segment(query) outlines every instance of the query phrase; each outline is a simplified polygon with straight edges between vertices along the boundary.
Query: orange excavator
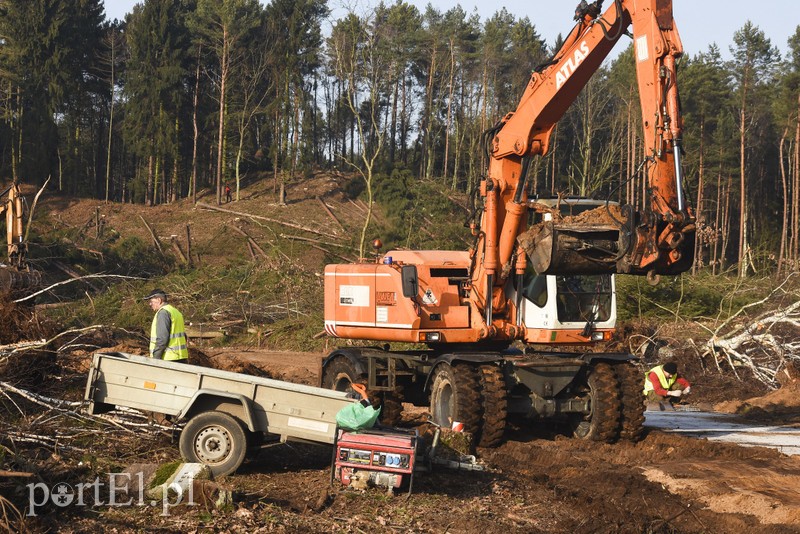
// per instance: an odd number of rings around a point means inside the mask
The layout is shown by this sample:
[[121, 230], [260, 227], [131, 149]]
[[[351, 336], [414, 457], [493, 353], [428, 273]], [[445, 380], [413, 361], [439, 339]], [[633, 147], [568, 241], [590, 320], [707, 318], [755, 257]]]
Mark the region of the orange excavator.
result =
[[[695, 217], [685, 198], [682, 167], [682, 126], [677, 83], [677, 61], [684, 51], [672, 16], [672, 0], [617, 0], [604, 12], [600, 1], [578, 4], [575, 26], [551, 61], [534, 71], [516, 110], [507, 115], [488, 133], [490, 164], [479, 191], [484, 203], [479, 226], [472, 225], [476, 243], [470, 251], [389, 251], [375, 261], [325, 267], [325, 329], [331, 337], [385, 342], [382, 347], [347, 347], [334, 350], [323, 362], [322, 386], [344, 390], [353, 382], [365, 382], [371, 392], [383, 395], [383, 415], [388, 422], [396, 418], [402, 402], [429, 405], [433, 422], [446, 427], [460, 421], [482, 447], [500, 442], [509, 413], [536, 419], [562, 419], [570, 424], [575, 437], [603, 441], [639, 438], [643, 423], [642, 378], [627, 353], [594, 352], [593, 345], [611, 338], [616, 320], [615, 274], [643, 275], [655, 283], [660, 275], [678, 274], [690, 268], [693, 260]], [[606, 200], [569, 198], [528, 198], [526, 176], [530, 159], [547, 154], [552, 130], [616, 43], [631, 28], [647, 156], [641, 166], [647, 177], [649, 202], [639, 209]], [[391, 350], [391, 342], [425, 344], [425, 350]]]
[[41, 273], [30, 268], [26, 260], [27, 247], [24, 241], [23, 228], [23, 198], [18, 183], [13, 183], [0, 192], [0, 215], [5, 215], [5, 221], [7, 240], [7, 259], [5, 263], [0, 263], [0, 296], [18, 296], [20, 292], [27, 291], [40, 285], [41, 281]]

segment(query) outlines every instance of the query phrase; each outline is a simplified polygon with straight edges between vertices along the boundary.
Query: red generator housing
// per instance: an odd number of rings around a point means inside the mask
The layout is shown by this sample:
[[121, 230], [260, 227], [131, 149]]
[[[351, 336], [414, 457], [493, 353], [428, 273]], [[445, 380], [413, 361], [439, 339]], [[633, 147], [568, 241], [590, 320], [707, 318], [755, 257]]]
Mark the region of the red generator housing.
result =
[[350, 432], [338, 429], [334, 452], [334, 458], [332, 466], [331, 481], [339, 480], [343, 485], [363, 489], [369, 486], [396, 489], [408, 483], [408, 493], [412, 489], [418, 437], [417, 432], [407, 433], [373, 430], [356, 432]]

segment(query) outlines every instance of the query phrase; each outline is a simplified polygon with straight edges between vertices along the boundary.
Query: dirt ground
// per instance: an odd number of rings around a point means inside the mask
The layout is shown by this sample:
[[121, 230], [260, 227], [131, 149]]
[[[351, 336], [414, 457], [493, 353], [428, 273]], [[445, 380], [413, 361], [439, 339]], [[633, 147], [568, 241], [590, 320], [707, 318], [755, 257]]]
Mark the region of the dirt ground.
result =
[[[485, 472], [455, 471], [442, 468], [416, 476], [413, 494], [390, 496], [378, 488], [356, 493], [329, 483], [330, 449], [312, 445], [284, 444], [264, 449], [232, 476], [218, 480], [222, 486], [234, 490], [234, 505], [227, 510], [181, 506], [164, 515], [159, 507], [98, 507], [88, 511], [49, 509], [25, 522], [30, 531], [93, 532], [124, 532], [142, 530], [157, 532], [494, 532], [567, 533], [581, 532], [686, 533], [800, 532], [800, 457], [786, 456], [771, 449], [715, 443], [649, 430], [640, 443], [601, 444], [576, 440], [549, 426], [518, 422], [512, 424], [505, 442], [497, 448], [477, 450]], [[266, 376], [311, 384], [317, 383], [321, 354], [264, 352], [252, 350], [221, 349], [207, 352], [208, 364], [233, 370], [258, 370]], [[164, 460], [177, 458], [177, 448], [167, 432], [145, 438]]]

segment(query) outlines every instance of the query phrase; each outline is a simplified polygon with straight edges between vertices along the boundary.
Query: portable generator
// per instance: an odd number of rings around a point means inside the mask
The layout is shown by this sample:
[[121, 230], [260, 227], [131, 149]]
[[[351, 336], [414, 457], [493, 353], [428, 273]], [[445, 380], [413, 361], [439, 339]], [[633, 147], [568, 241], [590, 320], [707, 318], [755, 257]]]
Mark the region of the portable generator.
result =
[[338, 479], [343, 485], [359, 489], [364, 489], [369, 486], [386, 488], [392, 490], [402, 487], [407, 483], [409, 494], [412, 490], [418, 437], [416, 430], [407, 433], [394, 431], [369, 430], [356, 433], [338, 429], [334, 451], [334, 458], [332, 463], [331, 482]]

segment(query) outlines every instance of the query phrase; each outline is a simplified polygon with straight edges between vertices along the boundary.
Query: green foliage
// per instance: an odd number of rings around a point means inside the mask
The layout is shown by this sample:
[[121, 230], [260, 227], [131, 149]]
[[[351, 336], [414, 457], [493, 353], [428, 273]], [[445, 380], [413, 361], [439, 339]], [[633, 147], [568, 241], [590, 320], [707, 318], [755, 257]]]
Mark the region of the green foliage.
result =
[[670, 277], [662, 277], [659, 285], [651, 286], [642, 276], [616, 276], [617, 305], [618, 321], [625, 322], [634, 319], [650, 318], [671, 319], [704, 319], [715, 318], [724, 319], [739, 310], [742, 306], [765, 297], [773, 287], [774, 279], [743, 279], [733, 276], [713, 276], [707, 273], [702, 273], [696, 276], [683, 275]]
[[154, 475], [154, 477], [149, 487], [152, 489], [164, 484], [176, 471], [182, 462], [179, 460], [176, 461], [165, 463], [159, 466]]

